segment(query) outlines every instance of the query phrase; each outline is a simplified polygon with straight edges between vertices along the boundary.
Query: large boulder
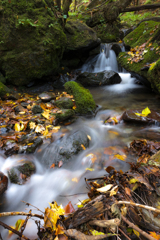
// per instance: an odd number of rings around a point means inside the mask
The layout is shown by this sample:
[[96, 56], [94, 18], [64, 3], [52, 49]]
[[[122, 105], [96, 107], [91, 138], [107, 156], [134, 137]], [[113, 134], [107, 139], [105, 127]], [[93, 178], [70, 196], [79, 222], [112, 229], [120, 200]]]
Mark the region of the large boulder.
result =
[[0, 97], [2, 97], [8, 93], [12, 92], [11, 91], [10, 89], [1, 82], [0, 83]]
[[79, 152], [83, 151], [84, 147], [86, 148], [89, 147], [89, 140], [87, 134], [90, 134], [83, 130], [77, 130], [77, 131], [67, 134], [49, 145], [43, 150], [39, 154], [37, 151], [38, 158], [41, 162], [43, 164], [48, 168], [53, 164], [57, 165], [56, 166], [60, 165], [58, 164], [61, 160], [64, 164], [65, 163], [74, 159], [74, 158]]
[[25, 85], [34, 80], [36, 80], [54, 73], [58, 72], [59, 64], [63, 54], [66, 43], [66, 37], [61, 26], [56, 18], [54, 8], [54, 4], [52, 0], [34, 0], [36, 1], [28, 0], [20, 0], [22, 1], [13, 0], [11, 1], [2, 1], [0, 5], [0, 24], [0, 70], [5, 73], [5, 77], [8, 82], [18, 86]]
[[67, 43], [63, 58], [63, 62], [62, 60], [61, 65], [63, 67], [76, 68], [84, 62], [89, 56], [89, 51], [95, 48], [100, 45], [100, 40], [97, 36], [96, 32], [84, 23], [78, 20], [68, 20], [65, 26], [65, 32], [67, 39]]
[[118, 60], [119, 64], [128, 71], [133, 73], [133, 75], [137, 77], [135, 74], [139, 75], [139, 77], [140, 82], [142, 78], [142, 83], [148, 86], [151, 85], [151, 86], [155, 91], [160, 93], [160, 36], [160, 22], [152, 21], [144, 21], [136, 28], [124, 38], [124, 42], [127, 48], [129, 47], [131, 48], [129, 52], [124, 52], [119, 54], [119, 56]]
[[68, 81], [70, 82], [66, 82], [64, 86], [67, 92], [74, 97], [76, 106], [76, 112], [83, 115], [89, 114], [89, 115], [93, 113], [95, 111], [96, 107], [96, 105], [92, 95], [91, 95], [90, 91], [84, 88], [80, 85], [77, 83], [73, 81]]
[[115, 72], [111, 70], [107, 71], [106, 71], [95, 73], [90, 73], [86, 72], [82, 73], [77, 77], [76, 81], [80, 83], [84, 86], [98, 86], [109, 85], [116, 84], [121, 82], [121, 78], [118, 73]]

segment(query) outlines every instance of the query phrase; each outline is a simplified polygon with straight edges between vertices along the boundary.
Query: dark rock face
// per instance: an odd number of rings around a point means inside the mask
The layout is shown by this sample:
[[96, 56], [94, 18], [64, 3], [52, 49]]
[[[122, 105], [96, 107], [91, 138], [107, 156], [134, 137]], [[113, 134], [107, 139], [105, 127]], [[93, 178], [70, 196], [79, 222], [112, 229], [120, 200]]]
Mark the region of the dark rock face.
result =
[[64, 121], [68, 119], [73, 117], [75, 114], [74, 110], [70, 109], [62, 109], [60, 113], [56, 113], [56, 118], [57, 118], [59, 122]]
[[155, 124], [159, 126], [160, 124], [160, 114], [152, 110], [151, 109], [151, 113], [146, 117], [140, 116], [138, 116], [134, 113], [141, 113], [142, 110], [128, 110], [126, 111], [122, 114], [121, 119], [127, 122], [135, 123], [148, 124]]
[[86, 72], [82, 73], [77, 77], [76, 81], [80, 83], [84, 86], [98, 86], [109, 85], [116, 84], [121, 82], [121, 78], [118, 73], [115, 72], [111, 70], [109, 71], [105, 71], [97, 73], [90, 73]]
[[38, 158], [48, 169], [54, 162], [57, 166], [59, 161], [67, 162], [73, 159], [75, 155], [76, 155], [80, 152], [84, 150], [83, 149], [81, 145], [83, 144], [85, 148], [89, 147], [89, 140], [87, 136], [87, 132], [79, 130], [78, 131], [71, 133], [68, 135], [66, 135], [62, 138], [58, 139], [49, 145], [38, 155]]
[[43, 109], [38, 105], [34, 105], [32, 109], [32, 112], [35, 114], [44, 112], [43, 111]]
[[0, 173], [0, 196], [6, 191], [8, 184], [8, 177], [6, 176], [1, 172]]

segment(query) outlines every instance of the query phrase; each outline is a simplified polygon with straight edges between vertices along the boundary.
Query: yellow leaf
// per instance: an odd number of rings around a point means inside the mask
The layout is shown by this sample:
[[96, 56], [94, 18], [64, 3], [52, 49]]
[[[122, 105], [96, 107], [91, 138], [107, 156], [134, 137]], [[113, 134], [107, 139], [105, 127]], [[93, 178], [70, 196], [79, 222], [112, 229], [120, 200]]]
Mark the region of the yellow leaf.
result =
[[64, 232], [63, 233], [63, 229], [59, 224], [56, 230], [55, 235], [63, 234]]
[[131, 179], [130, 179], [129, 183], [132, 184], [132, 183], [136, 183], [138, 180], [133, 178]]
[[90, 171], [94, 171], [96, 169], [92, 168], [87, 168], [84, 170], [88, 171], [86, 170]]
[[83, 149], [84, 151], [86, 149], [84, 145], [82, 143], [81, 146]]
[[142, 113], [135, 113], [136, 115], [144, 117], [145, 117], [149, 116], [147, 115], [151, 113], [150, 109], [147, 107], [143, 110], [142, 109]]
[[115, 154], [114, 157], [123, 161], [125, 161], [125, 160], [127, 156], [125, 155]]
[[50, 116], [49, 118], [49, 112], [45, 111], [42, 113], [42, 116], [49, 120]]
[[118, 124], [118, 121], [116, 117], [112, 117], [109, 119], [111, 119], [116, 123], [114, 124]]
[[76, 106], [72, 106], [74, 107], [71, 109], [75, 110], [76, 108]]
[[91, 142], [91, 136], [87, 135], [87, 137]]
[[95, 230], [90, 230], [90, 232], [91, 232], [93, 236], [101, 235], [105, 235], [104, 234], [103, 232], [99, 232]]
[[110, 192], [110, 196], [116, 195], [118, 191], [118, 186], [115, 186]]
[[30, 122], [29, 125], [30, 129], [35, 129], [36, 128], [36, 124], [34, 122]]
[[76, 178], [72, 178], [73, 183], [74, 182], [78, 182], [78, 178], [74, 177]]
[[40, 132], [45, 131], [45, 127], [44, 129], [43, 125], [38, 124], [36, 127], [35, 132], [38, 133], [42, 133]]
[[33, 143], [29, 143], [27, 144], [28, 146], [33, 145]]
[[134, 234], [138, 237], [140, 236], [140, 233], [137, 231], [133, 229]]
[[21, 130], [20, 124], [18, 123], [16, 123], [14, 127], [16, 129], [14, 130], [20, 132]]
[[84, 200], [83, 200], [79, 202], [76, 204], [78, 208], [82, 208], [84, 205], [90, 201], [90, 199], [86, 199]]

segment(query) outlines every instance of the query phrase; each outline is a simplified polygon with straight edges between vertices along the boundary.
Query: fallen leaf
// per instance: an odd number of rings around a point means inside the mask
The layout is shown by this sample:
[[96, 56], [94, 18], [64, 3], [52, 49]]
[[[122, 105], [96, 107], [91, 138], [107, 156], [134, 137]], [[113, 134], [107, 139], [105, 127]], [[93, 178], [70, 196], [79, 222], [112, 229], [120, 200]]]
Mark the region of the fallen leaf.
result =
[[97, 189], [96, 190], [100, 192], [106, 192], [110, 190], [113, 186], [113, 184], [109, 184], [105, 186]]

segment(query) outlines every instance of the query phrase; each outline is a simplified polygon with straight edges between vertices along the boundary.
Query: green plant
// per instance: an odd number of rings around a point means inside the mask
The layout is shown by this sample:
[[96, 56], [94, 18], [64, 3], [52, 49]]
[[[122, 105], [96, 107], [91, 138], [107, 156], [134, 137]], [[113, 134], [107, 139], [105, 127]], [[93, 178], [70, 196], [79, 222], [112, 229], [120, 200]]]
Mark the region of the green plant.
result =
[[33, 27], [37, 27], [38, 25], [34, 23], [32, 23], [32, 19], [18, 19], [18, 25], [26, 26], [29, 25]]

